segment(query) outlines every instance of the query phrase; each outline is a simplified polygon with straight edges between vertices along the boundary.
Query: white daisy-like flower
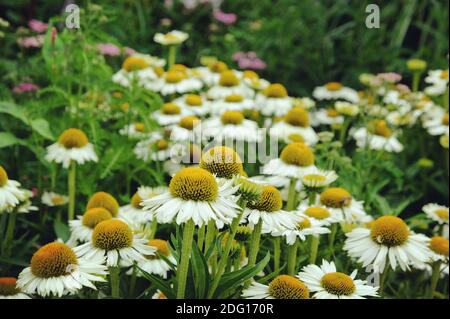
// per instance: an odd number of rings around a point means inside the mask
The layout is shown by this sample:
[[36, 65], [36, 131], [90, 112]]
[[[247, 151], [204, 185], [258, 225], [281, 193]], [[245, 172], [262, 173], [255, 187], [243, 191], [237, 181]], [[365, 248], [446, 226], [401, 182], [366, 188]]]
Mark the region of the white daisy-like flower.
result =
[[167, 191], [167, 187], [159, 186], [161, 187], [154, 187], [142, 186], [138, 188], [136, 193], [132, 196], [130, 204], [123, 206], [119, 209], [119, 216], [123, 217], [124, 219], [132, 221], [133, 224], [144, 225], [152, 221], [154, 215], [147, 211], [143, 210], [142, 201], [162, 194]]
[[376, 120], [369, 123], [368, 128], [364, 127], [358, 128], [351, 132], [351, 134], [355, 140], [358, 147], [361, 148], [365, 148], [367, 145], [370, 149], [379, 150], [384, 150], [387, 152], [393, 152], [398, 153], [403, 151], [404, 147], [397, 138], [396, 136], [388, 126], [385, 120]]
[[146, 239], [134, 234], [132, 229], [125, 221], [118, 219], [109, 219], [101, 222], [96, 225], [93, 232], [91, 241], [73, 249], [82, 256], [87, 259], [101, 257], [106, 257], [106, 265], [109, 267], [118, 267], [122, 262], [128, 264], [145, 260], [145, 255], [151, 255], [155, 253], [155, 249], [147, 245]]
[[45, 191], [42, 195], [41, 200], [44, 205], [51, 207], [66, 205], [69, 201], [69, 199], [67, 195], [57, 194], [59, 193]]
[[170, 140], [178, 142], [193, 142], [197, 140], [197, 137], [201, 130], [196, 130], [195, 127], [201, 124], [201, 120], [197, 117], [193, 115], [189, 115], [181, 118], [178, 124], [170, 127]]
[[354, 103], [350, 103], [345, 101], [337, 101], [334, 106], [335, 110], [340, 114], [344, 116], [350, 117], [354, 117], [359, 114], [360, 110], [360, 106]]
[[341, 216], [340, 218], [347, 223], [358, 223], [365, 220], [367, 214], [364, 209], [362, 201], [355, 200], [352, 196], [346, 189], [338, 187], [332, 187], [324, 190], [317, 199], [316, 205], [320, 205], [324, 206], [333, 214], [337, 216]]
[[165, 126], [172, 125], [177, 123], [185, 116], [189, 115], [184, 108], [183, 110], [179, 105], [171, 102], [170, 103], [166, 103], [162, 106], [160, 110], [153, 112], [151, 115], [157, 122], [160, 126]]
[[158, 70], [160, 71], [163, 66], [164, 66], [165, 62], [164, 60], [145, 54], [135, 53], [125, 59], [120, 70], [113, 75], [112, 80], [115, 83], [117, 83], [125, 87], [130, 87], [133, 82], [136, 81], [136, 83], [144, 87], [155, 81], [159, 77]]
[[220, 77], [222, 72], [229, 70], [227, 64], [221, 61], [215, 61], [213, 62], [208, 64], [208, 66], [204, 67], [200, 67], [193, 69], [194, 73], [198, 74], [199, 78], [208, 86], [213, 86], [219, 83]]
[[321, 267], [312, 264], [304, 267], [297, 277], [304, 282], [313, 295], [312, 298], [319, 299], [365, 299], [365, 297], [378, 297], [378, 292], [379, 287], [368, 286], [366, 281], [355, 279], [357, 274], [357, 270], [354, 270], [350, 276], [341, 272], [337, 272], [334, 262], [329, 262], [323, 259]]
[[[251, 77], [247, 77], [243, 76], [243, 82], [250, 88], [258, 92], [265, 90], [270, 84], [270, 82], [265, 79], [261, 78]], [[244, 71], [243, 74], [244, 74], [249, 71]]]
[[151, 134], [147, 128], [146, 127], [144, 123], [140, 122], [135, 122], [137, 123], [131, 123], [130, 125], [126, 125], [121, 129], [119, 130], [119, 134], [125, 136], [129, 136], [130, 138], [139, 139], [143, 139], [147, 137]]
[[442, 95], [448, 90], [449, 80], [449, 70], [433, 70], [429, 71], [428, 75], [425, 79], [426, 84], [427, 83], [431, 85], [425, 88], [425, 92], [427, 95], [434, 96]]
[[24, 293], [31, 295], [36, 294], [43, 297], [52, 296], [56, 296], [60, 297], [64, 295], [75, 293], [84, 287], [96, 289], [94, 282], [105, 282], [104, 276], [108, 273], [104, 264], [104, 256], [92, 256], [88, 259], [84, 259], [71, 248], [65, 244], [57, 242], [53, 242], [41, 247], [33, 256], [30, 263], [30, 267], [25, 268], [19, 275], [17, 282], [17, 287]]
[[442, 225], [443, 224], [449, 224], [449, 207], [444, 206], [433, 203], [428, 203], [430, 204], [425, 205], [422, 209], [426, 214], [428, 217]]
[[288, 139], [300, 141], [310, 146], [315, 145], [318, 141], [318, 136], [314, 130], [310, 125], [310, 120], [308, 112], [304, 109], [300, 107], [294, 107], [288, 111], [283, 120], [276, 123], [270, 128], [269, 133], [271, 137], [285, 140]]
[[17, 279], [13, 277], [0, 277], [0, 299], [32, 299], [29, 296], [21, 292], [21, 290], [16, 286]]
[[445, 135], [449, 136], [449, 113], [440, 107], [435, 107], [426, 114], [423, 119], [423, 127], [427, 130], [430, 135], [436, 136]]
[[6, 210], [9, 210], [17, 206], [25, 195], [23, 191], [20, 188], [20, 183], [14, 180], [10, 180], [7, 173], [5, 169], [0, 165], [0, 213]]
[[312, 113], [312, 118], [311, 125], [313, 126], [326, 125], [342, 125], [344, 122], [344, 116], [340, 115], [335, 108], [330, 108], [326, 109], [322, 109], [315, 111], [317, 112]]
[[309, 299], [309, 291], [306, 285], [302, 281], [295, 277], [286, 275], [279, 275], [272, 280], [268, 285], [264, 285], [256, 282], [252, 282], [248, 288], [244, 289], [241, 296], [246, 299]]
[[160, 135], [161, 138], [157, 139], [155, 133], [151, 138], [138, 142], [135, 147], [133, 151], [137, 158], [146, 161], [164, 161], [171, 157], [170, 145], [169, 142]]
[[64, 168], [68, 168], [72, 160], [80, 165], [90, 161], [97, 162], [98, 158], [94, 150], [93, 146], [89, 141], [85, 133], [78, 129], [70, 128], [63, 132], [60, 136], [57, 142], [47, 147], [47, 152], [45, 159], [50, 162], [55, 162], [63, 165]]
[[189, 38], [189, 34], [178, 30], [173, 30], [165, 34], [160, 33], [156, 33], [154, 36], [154, 41], [164, 46], [173, 45], [178, 45], [182, 43], [188, 39]]
[[257, 108], [260, 110], [263, 115], [268, 116], [275, 116], [280, 117], [286, 115], [293, 106], [293, 100], [288, 95], [286, 88], [282, 85], [278, 83], [274, 83], [276, 84], [271, 84], [262, 91], [262, 93], [258, 94], [255, 99]]
[[83, 215], [78, 215], [76, 219], [69, 221], [69, 226], [71, 233], [70, 237], [67, 243], [69, 246], [73, 247], [80, 243], [84, 243], [90, 241], [92, 238], [93, 231], [96, 225], [104, 220], [108, 220], [113, 218], [111, 213], [107, 209], [100, 207], [88, 209]]
[[[176, 265], [176, 259], [171, 254], [166, 240], [156, 239], [150, 239], [147, 244], [152, 247], [156, 249], [156, 255], [152, 255], [147, 257], [145, 261], [141, 261], [136, 264], [137, 268], [146, 272], [146, 273], [153, 274], [160, 276], [165, 279], [167, 278], [167, 274], [171, 269], [170, 265], [163, 259], [158, 255], [162, 255], [169, 260], [172, 264]], [[141, 271], [137, 270], [137, 275], [142, 276]], [[130, 269], [126, 274], [130, 274], [134, 269]]]
[[313, 92], [313, 97], [318, 100], [322, 101], [323, 100], [344, 100], [353, 103], [358, 103], [360, 99], [357, 91], [351, 88], [343, 86], [340, 82], [330, 82], [321, 87], [316, 87]]
[[428, 245], [431, 251], [431, 261], [434, 262], [443, 262], [446, 269], [446, 273], [448, 274], [449, 266], [449, 239], [445, 238], [442, 236], [433, 236], [430, 240]]
[[254, 100], [249, 98], [245, 98], [241, 95], [237, 94], [227, 95], [224, 99], [210, 102], [210, 112], [216, 115], [221, 114], [226, 111], [241, 111], [253, 109], [255, 106]]
[[331, 233], [330, 231], [323, 222], [317, 219], [309, 217], [297, 211], [293, 211], [294, 214], [299, 217], [299, 220], [295, 226], [290, 228], [278, 228], [270, 233], [274, 236], [279, 236], [286, 237], [286, 242], [288, 245], [292, 245], [296, 242], [298, 237], [302, 241], [306, 241], [306, 236], [311, 236], [317, 237], [323, 234]]
[[258, 200], [248, 203], [244, 211], [244, 217], [252, 227], [258, 224], [262, 219], [262, 233], [271, 233], [279, 229], [291, 229], [295, 228], [300, 219], [296, 214], [282, 210], [282, 199], [280, 191], [274, 187], [269, 185], [262, 186], [262, 191]]
[[351, 232], [346, 234], [347, 238], [344, 247], [348, 254], [366, 267], [372, 265], [375, 272], [383, 273], [386, 267], [390, 267], [394, 270], [399, 266], [404, 271], [409, 270], [411, 265], [417, 265], [427, 263], [430, 258], [430, 250], [428, 246], [429, 239], [423, 235], [413, 233], [402, 219], [394, 216], [382, 216], [371, 223], [371, 228], [356, 228]]
[[337, 180], [338, 176], [335, 171], [330, 170], [330, 171], [320, 169], [315, 166], [310, 167], [303, 170], [300, 176], [300, 180], [305, 187], [312, 188], [320, 188], [328, 186]]
[[231, 95], [239, 95], [245, 98], [252, 98], [254, 94], [253, 90], [249, 88], [244, 84], [240, 80], [237, 73], [231, 70], [221, 72], [221, 75], [218, 84], [210, 88], [207, 92], [207, 97], [212, 100], [220, 100], [225, 98]]
[[174, 176], [177, 172], [184, 168], [191, 167], [198, 167], [202, 154], [201, 145], [190, 143], [177, 143], [171, 147], [171, 158], [163, 163], [163, 170], [170, 176]]
[[31, 198], [34, 196], [32, 191], [25, 189], [21, 189], [22, 193], [23, 191], [23, 196], [20, 200], [20, 202], [15, 208], [18, 214], [19, 213], [29, 213], [33, 211], [37, 211], [39, 210], [37, 206], [32, 205]]
[[297, 207], [297, 211], [306, 216], [312, 219], [318, 220], [324, 224], [324, 225], [328, 225], [342, 222], [343, 220], [341, 214], [337, 214], [332, 210], [328, 209], [326, 206], [318, 204], [309, 205], [305, 200]]
[[198, 116], [202, 117], [207, 115], [210, 111], [209, 103], [206, 98], [200, 95], [194, 94], [187, 94], [173, 101], [173, 102], [181, 107], [186, 114]]
[[143, 201], [142, 204], [145, 210], [152, 212], [158, 223], [170, 223], [175, 221], [178, 225], [184, 223], [192, 219], [197, 226], [201, 226], [207, 224], [210, 220], [214, 220], [218, 228], [222, 228], [226, 224], [230, 224], [233, 218], [236, 217], [239, 208], [235, 194], [239, 186], [233, 186], [233, 180], [221, 180], [219, 183], [211, 173], [201, 168], [184, 168], [177, 173], [171, 180], [169, 186], [169, 191], [163, 194]]
[[176, 94], [184, 94], [202, 89], [203, 83], [198, 79], [190, 76], [185, 72], [178, 70], [170, 70], [146, 88], [151, 89], [160, 92], [164, 96]]
[[264, 136], [260, 130], [256, 122], [245, 119], [243, 113], [239, 111], [224, 111], [220, 117], [214, 117], [204, 121], [202, 128], [203, 129], [202, 134], [208, 138], [213, 138], [217, 142], [225, 140], [241, 141], [254, 142], [258, 142], [262, 140]]
[[[268, 175], [262, 175], [258, 176], [253, 176], [248, 179], [256, 184], [263, 185], [271, 185], [275, 187], [280, 190], [283, 201], [287, 201], [289, 196], [289, 188], [291, 181], [291, 179], [287, 177], [275, 175], [272, 176]], [[299, 193], [303, 190], [303, 186], [300, 180], [298, 180], [295, 187], [296, 192]]]
[[314, 165], [315, 158], [313, 153], [311, 149], [306, 145], [302, 143], [291, 143], [284, 148], [280, 154], [279, 158], [270, 160], [268, 163], [263, 166], [262, 171], [265, 174], [282, 176], [292, 178], [299, 178], [307, 169], [311, 169]]

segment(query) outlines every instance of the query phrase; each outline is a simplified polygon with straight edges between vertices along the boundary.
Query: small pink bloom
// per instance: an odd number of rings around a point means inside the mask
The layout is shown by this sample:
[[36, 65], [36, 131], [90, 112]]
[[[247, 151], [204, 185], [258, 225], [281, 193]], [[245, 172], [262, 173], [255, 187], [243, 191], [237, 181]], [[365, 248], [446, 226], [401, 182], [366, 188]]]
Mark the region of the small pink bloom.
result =
[[102, 55], [116, 57], [114, 56], [119, 56], [121, 55], [121, 51], [120, 48], [115, 45], [111, 43], [102, 43], [104, 44], [99, 44], [98, 43], [97, 48]]
[[399, 91], [401, 93], [406, 94], [411, 93], [411, 91], [409, 87], [407, 85], [403, 84], [397, 84], [396, 87], [397, 91]]
[[213, 12], [213, 14], [214, 18], [218, 21], [221, 22], [226, 25], [232, 25], [236, 23], [237, 19], [237, 15], [233, 13], [226, 13], [220, 10], [217, 10]]
[[389, 72], [385, 73], [380, 73], [376, 76], [378, 77], [382, 80], [390, 83], [394, 83], [399, 82], [402, 78], [403, 77], [399, 74], [394, 72]]
[[124, 50], [126, 56], [130, 56], [133, 55], [137, 53], [137, 51], [129, 47], [125, 47]]
[[31, 189], [32, 194], [31, 197], [31, 198], [35, 198], [36, 197], [39, 195], [39, 191], [38, 188], [34, 187]]
[[241, 59], [246, 58], [246, 53], [240, 51], [235, 53], [234, 53], [232, 57], [233, 61], [237, 61], [236, 62], [240, 60]]
[[18, 45], [25, 48], [37, 48], [42, 47], [42, 46], [44, 42], [44, 35], [38, 35], [36, 36], [27, 37], [19, 38], [17, 41]]
[[14, 87], [12, 91], [16, 94], [22, 94], [24, 93], [37, 91], [39, 88], [39, 86], [31, 82], [24, 82], [14, 86]]
[[42, 33], [46, 32], [48, 28], [48, 24], [45, 23], [41, 21], [35, 19], [31, 19], [30, 21], [29, 19], [28, 25], [31, 30], [32, 31], [38, 33]]

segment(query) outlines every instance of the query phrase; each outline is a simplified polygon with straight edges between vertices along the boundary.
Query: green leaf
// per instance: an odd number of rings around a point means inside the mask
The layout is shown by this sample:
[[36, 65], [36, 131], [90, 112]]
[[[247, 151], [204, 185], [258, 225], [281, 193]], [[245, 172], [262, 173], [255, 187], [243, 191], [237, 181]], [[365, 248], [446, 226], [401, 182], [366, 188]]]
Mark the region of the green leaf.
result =
[[35, 131], [43, 137], [48, 139], [50, 140], [54, 140], [54, 137], [50, 129], [49, 123], [44, 119], [40, 118], [31, 121], [30, 125], [34, 131]]
[[195, 285], [196, 291], [196, 298], [205, 298], [207, 294], [209, 287], [210, 278], [209, 273], [209, 269], [205, 258], [201, 252], [197, 244], [194, 241], [192, 251], [192, 255], [190, 260], [192, 269], [193, 276], [193, 280]]
[[263, 270], [270, 260], [270, 253], [268, 252], [264, 258], [258, 263], [254, 266], [247, 266], [237, 271], [224, 274], [221, 279], [217, 289], [214, 297], [217, 298], [222, 297], [226, 297], [226, 293], [230, 290], [235, 289], [239, 285], [253, 277]]
[[69, 239], [70, 235], [70, 230], [68, 226], [62, 222], [58, 220], [55, 220], [53, 226], [55, 232], [57, 237], [58, 238], [62, 239], [65, 242]]
[[0, 102], [0, 113], [4, 113], [12, 116], [18, 119], [27, 124], [28, 122], [26, 114], [24, 109], [21, 107], [13, 103], [7, 102]]
[[18, 145], [23, 145], [24, 143], [23, 141], [12, 134], [8, 132], [0, 132], [0, 148], [9, 147], [9, 146]]
[[158, 277], [151, 274], [138, 267], [144, 277], [157, 287], [167, 298], [171, 299], [175, 299], [175, 295], [172, 288], [171, 288], [169, 284], [165, 282]]

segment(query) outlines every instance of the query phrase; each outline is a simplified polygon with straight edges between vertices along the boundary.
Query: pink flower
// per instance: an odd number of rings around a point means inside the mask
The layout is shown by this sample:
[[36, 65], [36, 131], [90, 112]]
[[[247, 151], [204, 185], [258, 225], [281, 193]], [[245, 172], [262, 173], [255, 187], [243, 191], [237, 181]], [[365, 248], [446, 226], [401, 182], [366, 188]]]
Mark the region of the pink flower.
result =
[[14, 87], [12, 91], [16, 94], [22, 94], [24, 93], [37, 91], [39, 88], [39, 86], [31, 82], [24, 82], [14, 86]]
[[130, 56], [135, 54], [138, 52], [132, 48], [128, 47], [125, 47], [124, 50], [124, 52], [126, 56]]
[[102, 55], [116, 57], [114, 56], [119, 56], [121, 55], [121, 51], [119, 47], [118, 48], [115, 44], [109, 43], [102, 43], [104, 44], [99, 44], [98, 43], [97, 48]]
[[376, 76], [380, 79], [389, 83], [394, 83], [399, 82], [402, 78], [402, 76], [400, 74], [392, 72], [388, 72], [386, 73], [380, 73]]
[[48, 28], [48, 24], [45, 23], [41, 21], [35, 19], [31, 19], [30, 21], [29, 19], [28, 25], [31, 30], [32, 31], [38, 33], [42, 33], [46, 32]]
[[252, 51], [248, 52], [237, 52], [233, 54], [232, 59], [236, 62], [238, 63], [239, 68], [244, 69], [262, 70], [266, 68], [267, 64], [261, 59], [257, 56], [256, 52]]
[[18, 45], [25, 48], [38, 48], [42, 46], [44, 42], [44, 35], [39, 35], [35, 36], [19, 38], [17, 41]]
[[236, 23], [237, 19], [237, 15], [233, 13], [226, 13], [220, 10], [215, 10], [213, 13], [214, 18], [218, 21], [221, 22], [226, 25], [232, 25]]

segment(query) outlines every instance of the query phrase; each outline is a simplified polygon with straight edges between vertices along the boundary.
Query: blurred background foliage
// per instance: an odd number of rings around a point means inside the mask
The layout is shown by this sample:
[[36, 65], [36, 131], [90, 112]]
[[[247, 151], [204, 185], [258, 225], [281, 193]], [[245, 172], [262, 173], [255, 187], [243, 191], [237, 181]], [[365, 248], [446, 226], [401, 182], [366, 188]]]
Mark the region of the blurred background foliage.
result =
[[[96, 1], [71, 1], [87, 9], [91, 3], [100, 5], [105, 18], [101, 28], [94, 31], [98, 41], [109, 42], [130, 47], [142, 52], [153, 54], [162, 54], [161, 47], [153, 42], [153, 34], [178, 28], [189, 33], [191, 38], [183, 47], [182, 62], [189, 64], [198, 64], [202, 56], [216, 56], [234, 66], [232, 54], [239, 51], [253, 51], [268, 64], [262, 75], [273, 81], [284, 83], [293, 95], [308, 95], [314, 86], [336, 79], [352, 86], [358, 86], [358, 75], [364, 72], [394, 71], [404, 73], [406, 60], [412, 57], [419, 57], [428, 61], [430, 68], [446, 68], [448, 64], [448, 36], [449, 2], [445, 0], [399, 0], [395, 1], [355, 0], [244, 0], [224, 0], [219, 7], [224, 12], [237, 14], [236, 23], [228, 25], [214, 18], [213, 6], [222, 1], [188, 0], [101, 0]], [[49, 0], [0, 0], [0, 16], [11, 22], [14, 27], [23, 26], [32, 18], [47, 21], [53, 16], [60, 14], [69, 1]], [[373, 3], [379, 5], [381, 14], [379, 29], [368, 29], [365, 24], [367, 5]], [[3, 45], [0, 54], [1, 60], [17, 56], [18, 46], [13, 42]], [[80, 25], [86, 30], [86, 25]]]

